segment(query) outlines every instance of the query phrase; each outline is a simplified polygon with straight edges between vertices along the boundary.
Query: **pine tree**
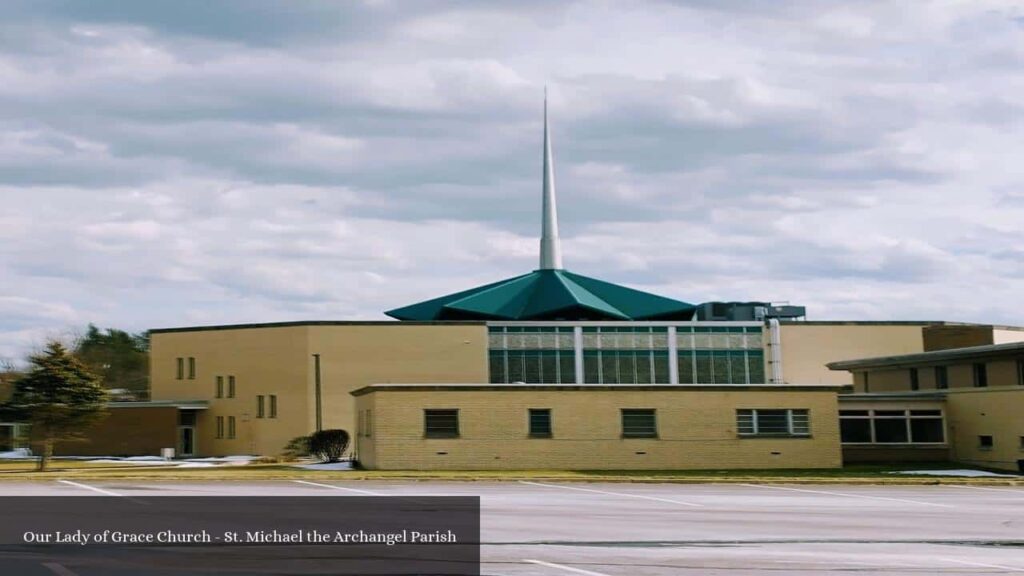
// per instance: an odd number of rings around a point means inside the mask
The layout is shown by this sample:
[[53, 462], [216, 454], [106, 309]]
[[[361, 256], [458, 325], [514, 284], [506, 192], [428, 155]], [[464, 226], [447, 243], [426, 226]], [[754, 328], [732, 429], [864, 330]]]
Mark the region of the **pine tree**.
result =
[[3, 415], [7, 418], [30, 425], [30, 437], [42, 446], [38, 467], [39, 471], [45, 471], [53, 452], [54, 445], [57, 441], [79, 439], [92, 426], [102, 419], [106, 414], [105, 406], [107, 395], [99, 377], [92, 373], [59, 342], [53, 341], [48, 344], [43, 352], [32, 356], [30, 369], [13, 383], [13, 392], [9, 401], [2, 406]]

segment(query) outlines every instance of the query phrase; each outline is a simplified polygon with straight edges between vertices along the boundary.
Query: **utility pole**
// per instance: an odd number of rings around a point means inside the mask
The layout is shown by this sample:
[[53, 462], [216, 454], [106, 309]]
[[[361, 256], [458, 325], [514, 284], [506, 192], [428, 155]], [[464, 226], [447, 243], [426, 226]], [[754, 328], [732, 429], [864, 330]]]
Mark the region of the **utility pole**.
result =
[[313, 354], [314, 361], [315, 381], [315, 428], [317, 432], [322, 431], [322, 403], [321, 380], [321, 363], [320, 354]]

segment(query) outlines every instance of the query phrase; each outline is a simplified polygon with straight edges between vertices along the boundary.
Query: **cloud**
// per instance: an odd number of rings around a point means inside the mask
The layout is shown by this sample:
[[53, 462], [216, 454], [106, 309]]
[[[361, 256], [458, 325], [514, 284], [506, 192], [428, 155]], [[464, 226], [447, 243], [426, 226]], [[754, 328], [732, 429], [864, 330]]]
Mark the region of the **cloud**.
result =
[[134, 330], [191, 324], [308, 319], [381, 318], [384, 310], [533, 269], [539, 228], [541, 93], [548, 85], [566, 262], [573, 270], [691, 301], [773, 299], [808, 304], [812, 318], [867, 319], [925, 318], [1021, 324], [1024, 317], [1007, 305], [1020, 273], [1023, 174], [1017, 169], [1024, 129], [1014, 95], [1024, 89], [1021, 9], [1015, 2], [925, 3], [913, 11], [885, 0], [844, 5], [796, 0], [768, 3], [652, 0], [644, 3], [448, 1], [274, 2], [267, 1], [179, 2], [173, 8], [124, 0], [16, 2], [6, 4], [0, 35], [0, 356], [19, 356], [46, 336], [89, 322]]

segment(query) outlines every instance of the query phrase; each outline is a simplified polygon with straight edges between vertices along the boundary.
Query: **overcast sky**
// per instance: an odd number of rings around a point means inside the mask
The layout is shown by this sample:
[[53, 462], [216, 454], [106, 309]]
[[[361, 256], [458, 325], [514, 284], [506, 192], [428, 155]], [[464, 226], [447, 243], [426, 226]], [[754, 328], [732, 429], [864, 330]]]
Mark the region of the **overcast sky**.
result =
[[382, 311], [535, 269], [540, 225], [542, 94], [548, 84], [566, 268], [687, 301], [772, 299], [806, 305], [811, 319], [946, 320], [1024, 324], [1024, 308], [1017, 305], [1024, 279], [1024, 104], [1024, 13], [1018, 1], [907, 2], [751, 1], [394, 1], [178, 0], [174, 2], [5, 0], [0, 33], [0, 357], [18, 357], [50, 336], [92, 323], [131, 330], [188, 325], [316, 319], [384, 319]]

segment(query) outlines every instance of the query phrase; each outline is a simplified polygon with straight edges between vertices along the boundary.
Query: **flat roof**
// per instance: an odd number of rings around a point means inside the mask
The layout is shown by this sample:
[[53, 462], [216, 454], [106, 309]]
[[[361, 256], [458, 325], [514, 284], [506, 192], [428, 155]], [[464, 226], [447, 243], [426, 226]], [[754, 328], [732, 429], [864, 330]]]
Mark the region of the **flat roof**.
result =
[[1004, 344], [975, 346], [910, 354], [865, 358], [833, 362], [826, 365], [830, 370], [853, 370], [869, 368], [898, 367], [909, 367], [953, 361], [1011, 356], [1024, 354], [1024, 341]]
[[209, 402], [205, 400], [161, 400], [157, 401], [143, 401], [107, 402], [107, 408], [146, 408], [167, 407], [183, 409], [207, 409], [209, 406]]
[[482, 326], [487, 323], [480, 321], [413, 321], [382, 320], [378, 321], [297, 321], [258, 323], [252, 323], [164, 328], [153, 329], [149, 330], [149, 334], [185, 332], [227, 330], [313, 326], [412, 326], [435, 325], [475, 325]]
[[441, 392], [479, 391], [499, 392], [520, 391], [675, 391], [739, 391], [796, 392], [837, 391], [851, 389], [850, 385], [798, 384], [711, 384], [707, 385], [693, 384], [493, 384], [471, 383], [379, 383], [363, 387], [350, 392], [354, 397], [376, 392], [399, 391]]

